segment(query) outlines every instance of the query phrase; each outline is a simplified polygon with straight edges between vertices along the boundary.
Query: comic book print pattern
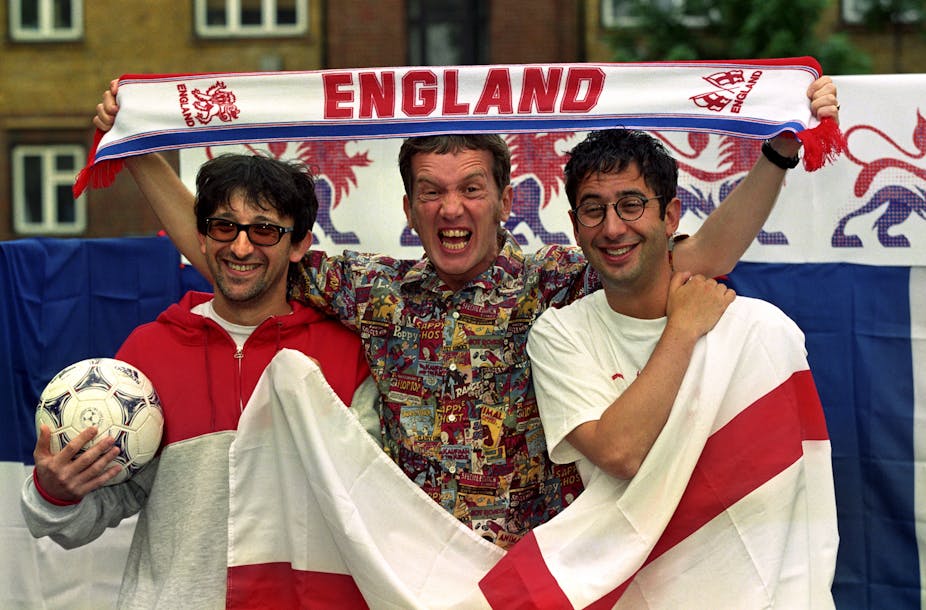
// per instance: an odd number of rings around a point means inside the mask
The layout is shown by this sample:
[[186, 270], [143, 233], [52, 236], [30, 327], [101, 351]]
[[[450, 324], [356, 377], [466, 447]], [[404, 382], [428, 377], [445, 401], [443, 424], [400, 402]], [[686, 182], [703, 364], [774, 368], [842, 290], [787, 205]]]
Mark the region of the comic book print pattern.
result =
[[558, 513], [583, 490], [574, 465], [555, 465], [549, 460], [531, 379], [526, 342], [531, 323], [548, 307], [563, 305], [593, 289], [594, 279], [579, 249], [552, 245], [526, 258], [512, 236], [505, 231], [499, 235], [504, 241], [495, 265], [456, 293], [445, 286], [427, 260], [401, 261], [388, 257], [346, 252], [343, 256], [327, 258], [322, 252], [310, 252], [304, 261], [294, 297], [325, 309], [359, 332], [383, 401], [382, 418], [385, 448], [405, 473], [439, 504], [486, 539], [506, 549], [530, 530]]

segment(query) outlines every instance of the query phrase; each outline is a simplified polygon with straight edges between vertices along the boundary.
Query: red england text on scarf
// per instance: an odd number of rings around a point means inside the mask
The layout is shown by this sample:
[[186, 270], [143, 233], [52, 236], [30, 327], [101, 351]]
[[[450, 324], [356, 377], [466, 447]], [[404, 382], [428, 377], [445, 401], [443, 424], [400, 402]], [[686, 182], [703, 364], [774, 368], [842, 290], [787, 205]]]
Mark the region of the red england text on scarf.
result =
[[486, 70], [478, 96], [470, 93], [477, 88], [470, 85], [466, 93], [460, 90], [460, 69], [452, 68], [439, 72], [429, 69], [412, 69], [407, 71], [327, 72], [323, 74], [324, 106], [325, 118], [333, 120], [408, 117], [486, 115], [494, 112], [499, 115], [511, 115], [587, 113], [595, 108], [604, 89], [605, 73], [598, 67], [526, 66], [521, 68], [520, 80], [512, 79], [512, 67], [502, 67]]

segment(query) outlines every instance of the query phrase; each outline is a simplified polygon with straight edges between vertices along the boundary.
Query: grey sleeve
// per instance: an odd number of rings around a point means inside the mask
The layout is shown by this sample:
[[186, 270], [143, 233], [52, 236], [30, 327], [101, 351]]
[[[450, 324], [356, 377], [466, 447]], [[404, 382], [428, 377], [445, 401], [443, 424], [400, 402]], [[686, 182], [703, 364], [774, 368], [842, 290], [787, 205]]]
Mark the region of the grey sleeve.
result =
[[138, 513], [145, 504], [155, 476], [159, 459], [156, 458], [127, 481], [116, 485], [102, 487], [88, 494], [77, 505], [59, 506], [50, 503], [43, 498], [35, 487], [32, 476], [27, 477], [22, 489], [20, 505], [23, 516], [30, 533], [37, 538], [47, 536], [64, 548], [69, 549], [84, 545], [96, 539], [109, 527], [115, 527], [124, 519]]
[[381, 401], [378, 388], [372, 376], [368, 376], [360, 386], [356, 389], [352, 399], [349, 411], [357, 417], [361, 424], [371, 437], [381, 448], [383, 444], [380, 417]]

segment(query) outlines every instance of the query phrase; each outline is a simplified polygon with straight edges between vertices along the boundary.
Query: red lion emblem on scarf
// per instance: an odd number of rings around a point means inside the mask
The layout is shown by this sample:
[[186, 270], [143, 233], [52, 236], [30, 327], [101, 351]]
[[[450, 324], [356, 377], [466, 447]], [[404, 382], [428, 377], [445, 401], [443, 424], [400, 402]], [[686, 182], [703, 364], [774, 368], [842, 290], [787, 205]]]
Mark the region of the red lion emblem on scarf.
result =
[[192, 93], [196, 100], [193, 104], [194, 108], [199, 111], [195, 117], [203, 124], [208, 124], [215, 116], [224, 122], [229, 122], [239, 117], [240, 111], [235, 105], [236, 97], [233, 92], [225, 89], [225, 82], [218, 81], [204, 92], [195, 88]]

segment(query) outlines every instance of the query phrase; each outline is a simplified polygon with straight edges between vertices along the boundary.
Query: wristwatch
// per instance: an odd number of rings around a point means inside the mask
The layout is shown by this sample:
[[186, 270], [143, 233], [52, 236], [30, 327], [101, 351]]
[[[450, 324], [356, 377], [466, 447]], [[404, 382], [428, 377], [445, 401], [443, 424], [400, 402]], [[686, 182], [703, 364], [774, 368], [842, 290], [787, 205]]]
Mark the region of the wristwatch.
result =
[[800, 160], [796, 154], [791, 157], [786, 157], [777, 152], [772, 146], [769, 140], [765, 140], [762, 145], [761, 150], [763, 155], [772, 163], [778, 167], [785, 170], [791, 169], [797, 166]]

